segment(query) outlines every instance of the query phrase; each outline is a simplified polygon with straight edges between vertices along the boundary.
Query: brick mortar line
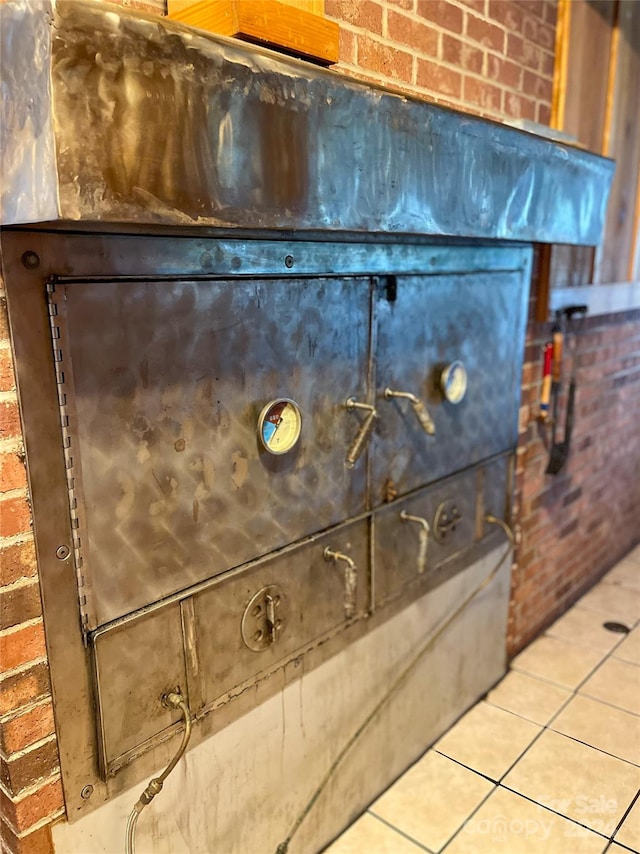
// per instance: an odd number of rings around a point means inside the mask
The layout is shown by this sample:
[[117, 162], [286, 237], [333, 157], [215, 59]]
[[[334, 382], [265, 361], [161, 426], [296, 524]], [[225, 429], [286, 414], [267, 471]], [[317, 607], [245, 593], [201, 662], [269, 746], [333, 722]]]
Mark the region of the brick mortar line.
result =
[[4, 391], [0, 392], [0, 404], [5, 403], [12, 403], [17, 401], [17, 391], [14, 390], [10, 391]]
[[[6, 762], [12, 762], [27, 757], [49, 743], [53, 743], [57, 745], [57, 733], [53, 732], [31, 744], [11, 754], [7, 754], [0, 749], [0, 757]], [[60, 773], [59, 765], [57, 765], [58, 771], [55, 773]], [[51, 702], [51, 697], [48, 698]], [[17, 798], [17, 795], [12, 796]]]
[[[507, 25], [489, 16], [485, 13], [481, 14], [467, 6], [458, 6], [455, 0], [448, 0], [449, 3], [457, 8], [461, 8], [465, 14], [483, 22], [491, 24], [502, 30], [507, 34], [515, 35], [525, 39], [524, 34], [509, 28]], [[544, 27], [553, 30], [557, 29], [553, 25], [534, 15], [521, 9], [523, 15], [525, 19], [542, 24]], [[538, 47], [548, 53], [552, 52], [536, 42], [532, 42]], [[531, 41], [530, 38], [525, 40]]]
[[[416, 51], [412, 52], [404, 47], [392, 41], [387, 47], [393, 47], [412, 58], [412, 81], [409, 82], [371, 71], [359, 65], [353, 65], [349, 62], [341, 61], [337, 65], [338, 69], [348, 68], [356, 70], [368, 76], [376, 75], [376, 79], [387, 81], [397, 81], [417, 91], [434, 91], [415, 82], [417, 74], [416, 63], [420, 60], [426, 60], [448, 71], [452, 71], [460, 75], [462, 83], [465, 79], [472, 79], [478, 82], [492, 86], [499, 90], [503, 94], [513, 94], [526, 100], [537, 107], [541, 105], [550, 108], [550, 101], [525, 92], [522, 87], [512, 86], [497, 79], [489, 77], [481, 72], [464, 69], [453, 63], [446, 62], [431, 54], [420, 53]], [[468, 105], [472, 103], [461, 97], [439, 93], [440, 97], [463, 104]], [[523, 75], [526, 71], [530, 71], [550, 83], [552, 78], [527, 68], [510, 59], [522, 69]], [[491, 110], [492, 115], [502, 115], [507, 119], [519, 118], [508, 113]], [[484, 110], [488, 108], [477, 105]], [[367, 31], [361, 31], [364, 35]]]
[[[19, 487], [14, 489], [3, 492], [0, 491], [0, 502], [4, 501], [8, 501], [17, 498], [23, 498], [28, 500], [28, 489], [25, 487]], [[0, 542], [3, 538], [0, 538]]]
[[[469, 70], [461, 70], [460, 67], [452, 63], [445, 62], [444, 60], [435, 60], [436, 64], [447, 69], [456, 71], [464, 78], [474, 79], [494, 86], [502, 91], [516, 94], [536, 104], [551, 105], [548, 101], [526, 93], [521, 89], [499, 81], [486, 75]], [[544, 78], [550, 81], [552, 78]], [[522, 67], [524, 72], [526, 69]]]
[[24, 446], [22, 441], [15, 437], [8, 437], [6, 438], [0, 438], [0, 454], [11, 453], [24, 453]]
[[[448, 0], [448, 5], [460, 10], [463, 14], [463, 29], [466, 22], [465, 18], [469, 16], [488, 24], [494, 25], [508, 34], [516, 35], [522, 38], [525, 38], [523, 34], [510, 28], [505, 24], [490, 16], [486, 13], [480, 13], [457, 0]], [[384, 3], [384, 5], [378, 0], [383, 9], [391, 9], [401, 15], [417, 22], [424, 23], [441, 28], [445, 32], [455, 33], [455, 30], [450, 30], [440, 24], [422, 16], [417, 11], [402, 9], [396, 6], [390, 7]], [[532, 13], [522, 10], [521, 11], [525, 19], [540, 24], [549, 29], [555, 29], [554, 25], [549, 23], [542, 18], [538, 17]], [[548, 53], [552, 52], [540, 45], [536, 45], [541, 49]]]
[[29, 586], [33, 584], [39, 584], [39, 580], [37, 576], [22, 576], [14, 581], [4, 585], [0, 585], [0, 592], [6, 593], [15, 591], [14, 590]]
[[8, 819], [6, 816], [1, 817], [4, 822], [11, 830], [14, 835], [19, 839], [25, 839], [35, 832], [47, 826], [52, 824], [59, 819], [66, 816], [66, 810], [63, 806], [39, 820], [28, 828], [18, 831]]
[[19, 624], [17, 626], [13, 626], [0, 630], [0, 638], [4, 638], [17, 633], [25, 628], [34, 626], [39, 624], [43, 624], [43, 619], [42, 616], [36, 617]]
[[[414, 22], [420, 23], [429, 28], [438, 36], [447, 35], [462, 42], [466, 45], [501, 59], [506, 59], [523, 68], [539, 75], [549, 80], [553, 81], [553, 74], [547, 75], [539, 69], [531, 69], [511, 57], [508, 53], [496, 49], [488, 45], [476, 41], [465, 33], [448, 30], [440, 25], [423, 18], [410, 19]], [[340, 28], [354, 35], [365, 35], [374, 40], [381, 41], [390, 46], [408, 53], [418, 52], [419, 48], [414, 45], [408, 45], [397, 41], [382, 33], [377, 33], [339, 18], [327, 18], [338, 24]], [[515, 35], [539, 49], [550, 57], [555, 58], [555, 50], [548, 50], [536, 43], [506, 28], [506, 35]], [[434, 59], [433, 55], [427, 55]]]
[[14, 804], [18, 805], [32, 795], [37, 793], [46, 786], [57, 781], [61, 780], [61, 774], [59, 770], [48, 776], [40, 778], [27, 787], [21, 789], [18, 795], [12, 795], [8, 790], [5, 784], [0, 779], [0, 791]]
[[30, 669], [41, 664], [48, 665], [47, 657], [41, 656], [17, 667], [0, 672], [0, 689], [4, 681], [26, 673]]
[[[10, 723], [38, 708], [53, 704], [51, 694], [46, 696], [30, 701], [20, 707], [7, 712], [0, 716], [0, 726]], [[28, 745], [8, 754], [0, 747], [0, 756], [6, 759], [13, 758], [19, 753], [24, 751], [28, 747], [33, 745]], [[38, 740], [43, 741], [49, 738], [50, 734]]]
[[[490, 108], [454, 95], [448, 95], [418, 84], [391, 77], [345, 62], [340, 65], [341, 69], [357, 72], [358, 79], [366, 79], [376, 82], [390, 84], [406, 91], [397, 94], [418, 95], [426, 95], [430, 97], [423, 99], [428, 102], [437, 104], [441, 102], [445, 102], [454, 106], [467, 114], [491, 118], [511, 127], [510, 122], [517, 121], [518, 117], [509, 114], [504, 111]], [[540, 104], [548, 106], [548, 102], [539, 100], [525, 95], [524, 97], [536, 105]], [[502, 94], [511, 92], [503, 86], [497, 86]]]
[[32, 744], [9, 755], [7, 755], [2, 751], [0, 751], [0, 756], [6, 761], [11, 761], [23, 758], [34, 752], [44, 745], [52, 742], [57, 743], [57, 734], [54, 732]]
[[469, 115], [478, 115], [480, 110], [483, 116], [490, 116], [495, 120], [503, 122], [511, 118], [504, 113], [466, 101], [456, 96], [447, 95], [425, 87], [418, 86], [417, 84], [390, 77], [349, 64], [345, 63], [340, 65], [341, 69], [356, 72], [355, 79], [395, 86], [399, 90], [396, 94], [410, 96], [425, 95], [429, 97], [421, 99], [428, 103], [440, 104], [445, 101], [444, 107], [451, 104]]
[[15, 546], [29, 543], [34, 544], [34, 538], [33, 531], [29, 530], [5, 537], [0, 537], [0, 552], [5, 549]]
[[[507, 53], [477, 41], [468, 35], [465, 28], [461, 31], [450, 30], [438, 23], [419, 16], [415, 13], [393, 9], [412, 22], [425, 26], [437, 34], [450, 36], [497, 57], [510, 59], [517, 64], [516, 60], [511, 59]], [[377, 33], [337, 17], [328, 17], [326, 19], [337, 23], [339, 27], [355, 34], [365, 34], [375, 39], [380, 39], [391, 42], [393, 46], [399, 46], [403, 43], [395, 41], [383, 33]], [[505, 35], [513, 35], [534, 46], [547, 56], [555, 58], [555, 48], [548, 49], [536, 42], [492, 19], [486, 19], [478, 18], [484, 22], [491, 24], [502, 30]], [[415, 46], [406, 45], [407, 50], [416, 50]], [[552, 29], [551, 25], [546, 25]]]

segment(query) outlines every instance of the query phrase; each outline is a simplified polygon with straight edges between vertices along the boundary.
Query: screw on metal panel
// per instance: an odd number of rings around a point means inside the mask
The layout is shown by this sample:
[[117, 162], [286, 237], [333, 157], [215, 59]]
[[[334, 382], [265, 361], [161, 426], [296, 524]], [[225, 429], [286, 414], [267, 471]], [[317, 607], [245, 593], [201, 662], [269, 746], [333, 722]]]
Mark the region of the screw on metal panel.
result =
[[21, 258], [24, 267], [30, 270], [33, 270], [38, 268], [40, 264], [40, 258], [35, 252], [31, 251], [27, 251], [23, 253], [22, 260]]
[[293, 267], [294, 263], [294, 259], [292, 255], [287, 255], [285, 258], [285, 266], [289, 269]]
[[65, 545], [61, 545], [56, 551], [56, 557], [60, 560], [65, 560], [69, 557], [70, 553], [69, 547]]
[[89, 784], [83, 787], [80, 794], [82, 799], [87, 800], [92, 796], [94, 790], [92, 785]]

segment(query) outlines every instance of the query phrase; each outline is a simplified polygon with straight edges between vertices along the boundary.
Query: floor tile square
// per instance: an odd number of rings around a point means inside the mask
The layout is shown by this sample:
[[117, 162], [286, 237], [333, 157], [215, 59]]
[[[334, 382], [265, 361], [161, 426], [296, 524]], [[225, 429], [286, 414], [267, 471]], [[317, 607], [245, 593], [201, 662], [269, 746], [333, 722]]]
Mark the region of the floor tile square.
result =
[[432, 750], [413, 766], [385, 793], [370, 808], [370, 812], [388, 822], [421, 844], [434, 851], [439, 851], [466, 819], [494, 787], [490, 781]]
[[633, 590], [640, 592], [640, 551], [637, 558], [629, 556], [625, 558], [621, 561], [603, 577], [602, 582]]
[[324, 850], [324, 854], [362, 854], [366, 853], [375, 854], [424, 854], [424, 850], [373, 816], [366, 813], [353, 824], [332, 844]]
[[445, 854], [495, 854], [499, 852], [506, 854], [602, 854], [607, 844], [606, 839], [499, 786], [482, 805], [445, 849]]
[[596, 613], [602, 614], [603, 620], [620, 621], [632, 627], [640, 617], [640, 591], [632, 590], [615, 584], [600, 582], [580, 599], [580, 608], [592, 610]]
[[551, 729], [630, 762], [640, 765], [640, 717], [582, 695], [576, 695], [550, 725]]
[[640, 626], [629, 633], [619, 646], [614, 650], [613, 655], [617, 658], [640, 666]]
[[640, 563], [640, 544], [633, 549], [629, 552], [623, 560], [631, 560]]
[[568, 611], [546, 630], [545, 635], [555, 637], [574, 644], [590, 646], [606, 653], [612, 650], [620, 641], [620, 634], [605, 629], [603, 625], [607, 620], [602, 615], [590, 609], [584, 608], [579, 603]]
[[503, 679], [486, 697], [487, 702], [541, 725], [545, 725], [561, 707], [573, 695], [569, 690], [518, 671], [510, 671]]
[[533, 642], [512, 661], [512, 669], [531, 674], [570, 689], [576, 688], [601, 662], [605, 654], [601, 651], [590, 647], [571, 644], [557, 638], [543, 636]]
[[635, 803], [622, 825], [614, 837], [616, 841], [637, 851], [640, 851], [640, 797]]
[[606, 660], [586, 682], [579, 688], [579, 693], [597, 699], [638, 715], [640, 715], [640, 667], [612, 656]]
[[449, 730], [434, 746], [437, 751], [494, 780], [498, 781], [541, 731], [541, 727], [486, 702], [481, 702], [474, 707]]
[[546, 731], [526, 753], [504, 779], [503, 785], [600, 833], [610, 835], [634, 798], [640, 786], [640, 768], [552, 731]]

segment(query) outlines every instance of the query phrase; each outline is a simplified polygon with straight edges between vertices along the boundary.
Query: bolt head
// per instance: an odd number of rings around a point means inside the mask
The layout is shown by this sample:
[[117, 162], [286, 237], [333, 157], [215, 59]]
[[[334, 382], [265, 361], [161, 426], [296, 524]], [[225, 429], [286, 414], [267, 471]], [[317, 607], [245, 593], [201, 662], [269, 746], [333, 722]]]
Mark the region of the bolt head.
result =
[[83, 787], [80, 794], [82, 799], [87, 800], [92, 796], [94, 790], [92, 785], [89, 784]]
[[70, 551], [69, 547], [65, 545], [60, 545], [56, 551], [56, 557], [60, 560], [66, 560], [70, 555]]
[[287, 255], [285, 258], [285, 266], [289, 269], [293, 267], [294, 263], [294, 259], [292, 255]]
[[40, 259], [36, 252], [30, 251], [23, 252], [22, 259], [21, 259], [24, 267], [30, 270], [34, 270], [38, 268], [40, 264]]

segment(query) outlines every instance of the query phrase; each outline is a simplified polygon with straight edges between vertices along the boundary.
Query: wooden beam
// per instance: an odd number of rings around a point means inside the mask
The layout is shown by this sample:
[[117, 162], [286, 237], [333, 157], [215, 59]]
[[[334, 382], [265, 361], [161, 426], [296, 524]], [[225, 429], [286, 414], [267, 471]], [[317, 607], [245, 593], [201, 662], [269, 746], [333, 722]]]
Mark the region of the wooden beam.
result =
[[563, 131], [565, 112], [570, 30], [571, 24], [571, 0], [559, 0], [556, 29], [555, 50], [555, 62], [552, 97], [551, 117], [550, 122], [551, 127]]
[[302, 8], [302, 0], [298, 0], [294, 5], [276, 0], [213, 0], [168, 0], [168, 18], [208, 31], [279, 49], [303, 58], [316, 60], [325, 65], [337, 62], [339, 57], [339, 25]]

